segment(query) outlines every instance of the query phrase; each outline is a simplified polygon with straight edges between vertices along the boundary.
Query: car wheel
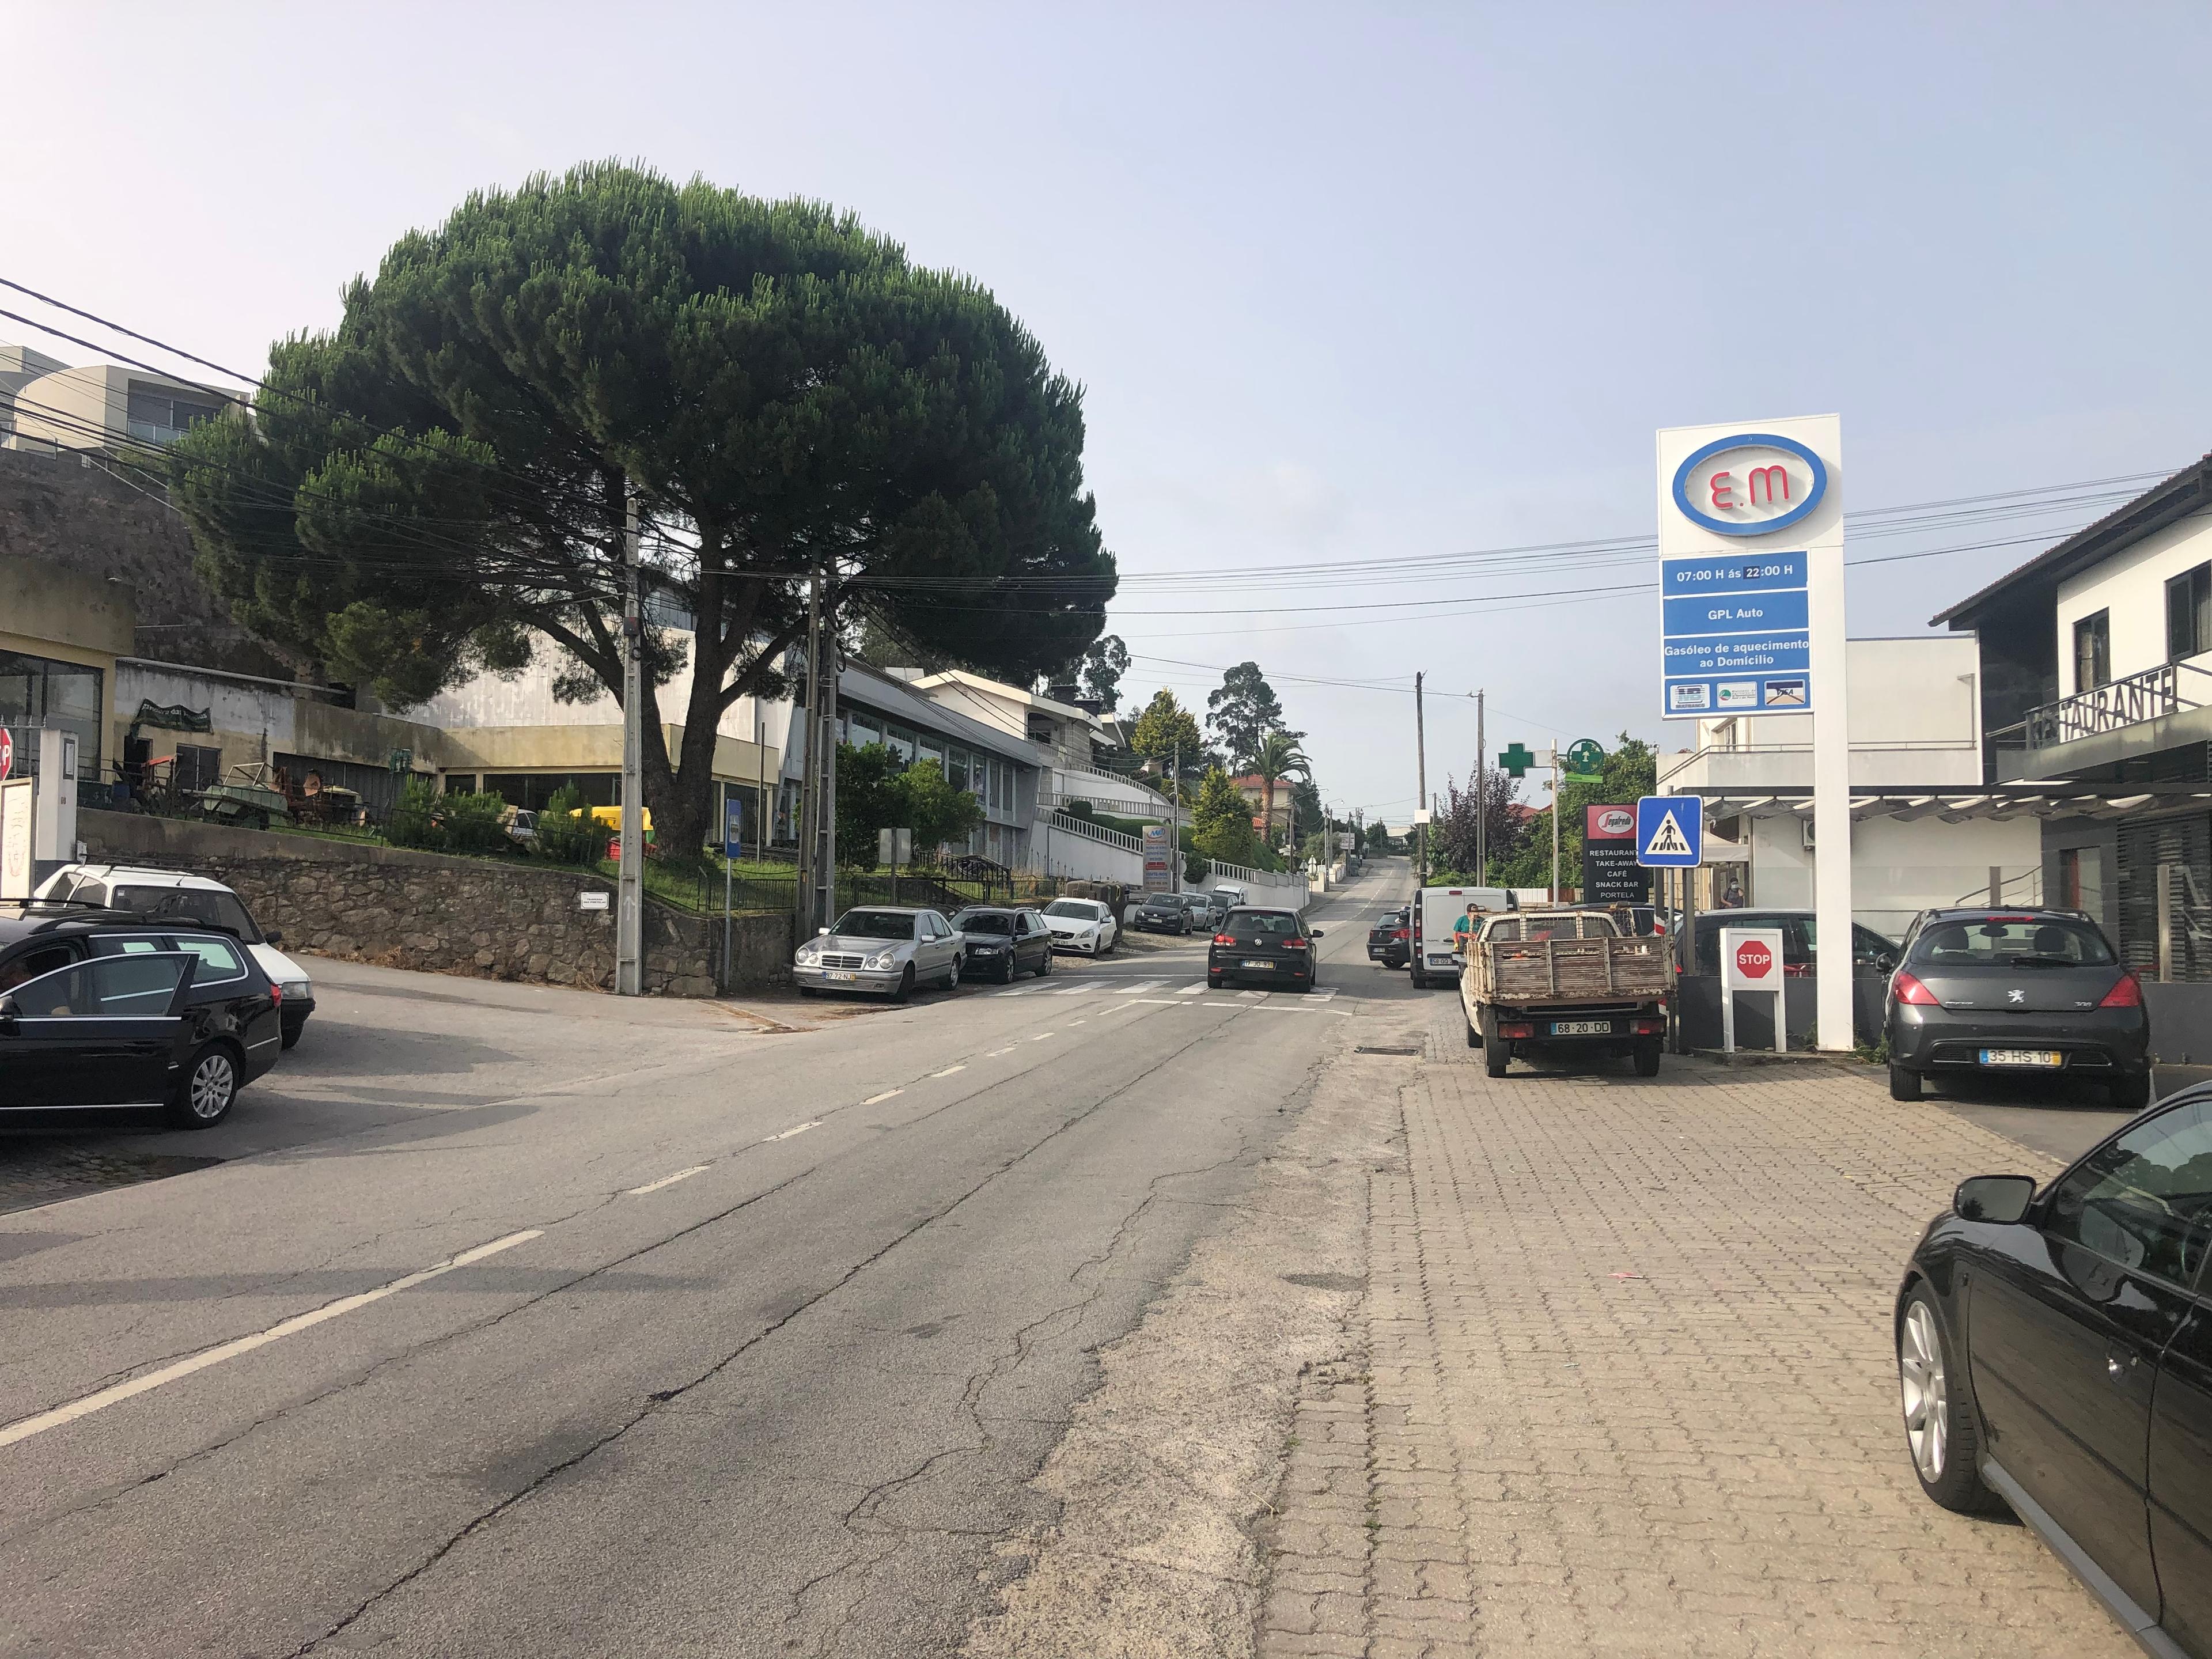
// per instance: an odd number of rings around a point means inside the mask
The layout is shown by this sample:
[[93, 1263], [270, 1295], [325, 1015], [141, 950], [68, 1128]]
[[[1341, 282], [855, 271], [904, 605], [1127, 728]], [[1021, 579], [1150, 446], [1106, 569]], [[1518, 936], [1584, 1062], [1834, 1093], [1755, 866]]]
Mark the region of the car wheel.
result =
[[1466, 1043], [1470, 1049], [1478, 1049], [1483, 1047], [1483, 1042], [1481, 1032], [1472, 1018], [1465, 1015], [1463, 1012], [1466, 1030]]
[[2152, 1081], [2148, 1072], [2139, 1076], [2122, 1076], [2106, 1085], [2110, 1104], [2116, 1109], [2132, 1112], [2140, 1110], [2150, 1103]]
[[1411, 983], [1413, 988], [1424, 990], [1429, 988], [1426, 976], [1421, 969], [1415, 965], [1411, 971]]
[[798, 988], [801, 996], [809, 999], [818, 997], [821, 994], [819, 988], [803, 985]]
[[1482, 1015], [1481, 1036], [1487, 1075], [1492, 1078], [1502, 1078], [1506, 1075], [1510, 1059], [1510, 1045], [1499, 1038], [1497, 1033], [1497, 1020], [1494, 1010], [1485, 1009]]
[[1923, 1097], [1923, 1079], [1921, 1073], [1893, 1061], [1888, 1066], [1889, 1092], [1892, 1099], [1900, 1101], [1917, 1101]]
[[948, 991], [956, 990], [960, 983], [962, 967], [960, 959], [957, 957], [951, 963], [944, 981], [944, 988]]
[[1041, 979], [1050, 975], [1054, 970], [1054, 962], [1053, 954], [1048, 947], [1041, 956], [1039, 964], [1035, 971], [1036, 977]]
[[911, 998], [915, 986], [915, 975], [913, 965], [910, 962], [906, 965], [898, 985], [890, 994], [890, 1000], [896, 1003], [905, 1003]]
[[216, 1042], [201, 1048], [190, 1060], [172, 1103], [172, 1115], [179, 1127], [197, 1130], [213, 1127], [228, 1115], [239, 1085], [239, 1056], [228, 1043]]
[[1995, 1507], [1995, 1498], [1978, 1472], [1978, 1434], [1962, 1375], [1955, 1364], [1935, 1304], [1923, 1285], [1908, 1295], [1896, 1328], [1901, 1402], [1908, 1452], [1923, 1490], [1936, 1503], [1955, 1511], [1973, 1512]]
[[1224, 975], [1209, 971], [1206, 976], [1206, 983], [1209, 988], [1218, 990], [1225, 988]]
[[1660, 1072], [1663, 1046], [1660, 1040], [1654, 1038], [1638, 1041], [1632, 1051], [1636, 1073], [1642, 1077], [1656, 1077]]

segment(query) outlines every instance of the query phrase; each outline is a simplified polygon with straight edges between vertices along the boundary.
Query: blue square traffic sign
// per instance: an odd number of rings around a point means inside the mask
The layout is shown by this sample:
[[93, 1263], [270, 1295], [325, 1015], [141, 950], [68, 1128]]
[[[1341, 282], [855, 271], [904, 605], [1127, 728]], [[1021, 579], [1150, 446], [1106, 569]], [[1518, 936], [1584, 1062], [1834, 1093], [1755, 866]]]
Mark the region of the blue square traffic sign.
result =
[[1638, 864], [1646, 867], [1695, 867], [1700, 863], [1703, 830], [1702, 798], [1696, 795], [1644, 796], [1638, 801], [1635, 842]]

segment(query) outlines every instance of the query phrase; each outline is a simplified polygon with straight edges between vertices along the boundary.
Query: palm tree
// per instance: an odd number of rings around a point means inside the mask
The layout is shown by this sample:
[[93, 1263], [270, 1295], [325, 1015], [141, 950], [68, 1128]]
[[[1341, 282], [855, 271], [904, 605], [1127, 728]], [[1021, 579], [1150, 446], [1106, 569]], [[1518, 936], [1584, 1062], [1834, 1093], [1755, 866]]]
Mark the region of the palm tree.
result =
[[1269, 847], [1273, 847], [1273, 806], [1277, 783], [1295, 775], [1311, 779], [1311, 763], [1293, 736], [1279, 729], [1264, 734], [1253, 757], [1254, 769], [1260, 779], [1263, 799], [1263, 836]]

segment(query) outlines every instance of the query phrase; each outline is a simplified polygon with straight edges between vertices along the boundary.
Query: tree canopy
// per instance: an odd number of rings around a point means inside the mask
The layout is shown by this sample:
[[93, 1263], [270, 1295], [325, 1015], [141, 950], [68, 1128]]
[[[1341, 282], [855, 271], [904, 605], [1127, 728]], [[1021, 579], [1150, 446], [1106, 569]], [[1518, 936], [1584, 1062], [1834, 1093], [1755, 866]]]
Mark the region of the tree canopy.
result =
[[1195, 849], [1212, 860], [1253, 867], [1261, 861], [1261, 842], [1253, 826], [1250, 805], [1221, 768], [1209, 768], [1202, 780], [1192, 809], [1192, 842]]
[[[252, 419], [204, 422], [173, 447], [173, 495], [193, 528], [204, 573], [243, 624], [301, 658], [405, 708], [483, 671], [516, 671], [547, 641], [561, 653], [568, 693], [621, 692], [622, 521], [629, 489], [641, 498], [655, 625], [647, 637], [646, 796], [672, 851], [703, 842], [718, 717], [741, 696], [779, 693], [784, 652], [804, 631], [805, 579], [820, 568], [831, 618], [877, 611], [919, 647], [1019, 680], [1078, 655], [1097, 635], [1115, 580], [1083, 481], [1080, 392], [1049, 367], [1036, 340], [972, 279], [914, 266], [900, 247], [823, 204], [756, 198], [608, 162], [471, 196], [436, 230], [409, 234], [349, 289], [336, 329], [277, 342]], [[679, 757], [667, 754], [657, 695], [689, 667]]]
[[879, 862], [878, 831], [885, 828], [910, 829], [915, 854], [921, 857], [948, 842], [963, 840], [982, 822], [982, 809], [973, 793], [955, 787], [939, 762], [928, 758], [908, 766], [881, 743], [859, 747], [841, 744], [838, 752], [836, 857], [842, 866], [873, 869]]
[[[1261, 739], [1269, 732], [1285, 729], [1281, 702], [1255, 661], [1249, 660], [1227, 669], [1221, 687], [1208, 694], [1206, 724], [1235, 768], [1249, 768], [1256, 757]], [[1304, 737], [1304, 732], [1288, 732], [1293, 742]]]
[[[1596, 784], [1565, 784], [1561, 790], [1564, 815], [1560, 821], [1560, 884], [1563, 888], [1581, 888], [1581, 854], [1585, 826], [1583, 807], [1594, 805], [1632, 805], [1642, 796], [1656, 793], [1656, 750], [1651, 744], [1622, 732], [1608, 755]], [[1525, 886], [1548, 885], [1551, 878], [1551, 808], [1546, 807], [1528, 820], [1525, 837], [1507, 860], [1499, 878], [1504, 884]]]
[[1162, 688], [1147, 706], [1131, 730], [1131, 747], [1136, 753], [1159, 764], [1164, 769], [1176, 766], [1178, 756], [1185, 772], [1206, 763], [1206, 745], [1196, 721], [1169, 690]]
[[1082, 659], [1079, 684], [1084, 696], [1098, 700], [1103, 713], [1110, 715], [1118, 706], [1119, 683], [1130, 665], [1131, 656], [1123, 641], [1118, 635], [1106, 635], [1093, 643]]

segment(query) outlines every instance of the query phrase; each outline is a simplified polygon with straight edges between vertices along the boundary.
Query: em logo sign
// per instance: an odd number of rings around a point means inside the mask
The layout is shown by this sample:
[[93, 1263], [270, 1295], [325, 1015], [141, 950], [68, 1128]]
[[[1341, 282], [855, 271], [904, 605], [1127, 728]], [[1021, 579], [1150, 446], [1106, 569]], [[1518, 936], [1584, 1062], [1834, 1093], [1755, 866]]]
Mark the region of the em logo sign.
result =
[[1723, 437], [1694, 450], [1678, 467], [1672, 483], [1673, 501], [1683, 515], [1708, 531], [1728, 536], [1763, 535], [1784, 530], [1801, 521], [1818, 507], [1828, 487], [1827, 470], [1818, 454], [1803, 444], [1780, 434], [1748, 433]]

